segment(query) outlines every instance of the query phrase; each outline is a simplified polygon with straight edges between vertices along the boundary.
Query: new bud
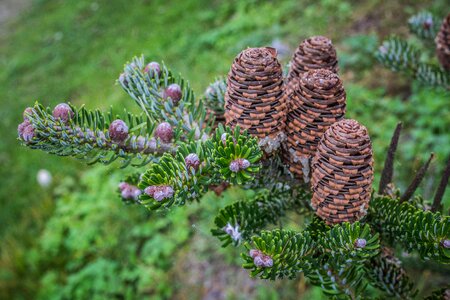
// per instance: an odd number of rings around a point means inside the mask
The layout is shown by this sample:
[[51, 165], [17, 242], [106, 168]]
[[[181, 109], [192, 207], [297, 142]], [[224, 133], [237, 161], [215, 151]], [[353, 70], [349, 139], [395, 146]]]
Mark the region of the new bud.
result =
[[155, 137], [160, 139], [162, 142], [166, 143], [170, 143], [173, 137], [173, 130], [170, 124], [166, 122], [163, 122], [158, 125], [155, 131]]
[[160, 65], [156, 62], [150, 62], [149, 65], [148, 63], [144, 69], [145, 74], [146, 73], [150, 73], [149, 75], [151, 76], [155, 74], [157, 74], [159, 77], [161, 73], [161, 70]]
[[170, 186], [163, 185], [161, 186], [150, 186], [145, 189], [144, 192], [148, 195], [153, 198], [157, 201], [161, 201], [167, 198], [169, 198], [173, 197], [174, 191], [172, 187]]
[[181, 87], [177, 84], [171, 84], [164, 90], [163, 94], [163, 98], [171, 98], [174, 103], [175, 104], [176, 104], [181, 100], [182, 96], [182, 92]]
[[109, 133], [111, 140], [118, 143], [122, 142], [127, 139], [128, 135], [128, 127], [125, 123], [125, 122], [119, 119], [117, 119], [110, 124], [109, 129]]
[[358, 248], [364, 248], [366, 246], [367, 242], [365, 239], [358, 238], [357, 240], [356, 238], [355, 245]]
[[68, 104], [64, 103], [61, 103], [56, 106], [55, 107], [53, 111], [53, 117], [60, 120], [61, 122], [66, 123], [71, 119], [73, 118], [74, 114], [74, 113]]
[[31, 116], [34, 112], [34, 110], [30, 107], [28, 107], [24, 110], [23, 114], [23, 118], [24, 120], [28, 120], [29, 116], [30, 114]]
[[33, 138], [35, 135], [34, 127], [32, 125], [27, 125], [23, 131], [22, 135], [22, 139], [26, 142], [30, 142]]
[[187, 169], [193, 168], [194, 170], [198, 170], [200, 163], [199, 157], [195, 153], [191, 153], [185, 157], [185, 162]]
[[441, 244], [444, 248], [449, 249], [450, 249], [450, 239], [445, 239], [441, 241]]
[[238, 160], [235, 160], [231, 162], [229, 166], [230, 171], [234, 172], [235, 173], [239, 172], [240, 170], [240, 168]]
[[125, 73], [121, 73], [119, 77], [119, 82], [124, 86], [128, 87], [128, 80], [127, 82]]

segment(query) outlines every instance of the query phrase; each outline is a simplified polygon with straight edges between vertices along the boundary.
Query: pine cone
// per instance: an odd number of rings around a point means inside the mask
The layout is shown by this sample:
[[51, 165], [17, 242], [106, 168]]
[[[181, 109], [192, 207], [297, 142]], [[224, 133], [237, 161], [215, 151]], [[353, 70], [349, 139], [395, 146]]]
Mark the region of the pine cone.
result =
[[288, 78], [288, 82], [290, 82], [309, 70], [318, 69], [327, 69], [335, 73], [338, 73], [338, 64], [336, 51], [330, 39], [322, 36], [313, 36], [303, 41], [296, 50], [292, 58]]
[[373, 179], [373, 162], [371, 142], [366, 128], [354, 120], [341, 120], [327, 129], [320, 142], [312, 163], [312, 187], [313, 195], [311, 203], [317, 214], [329, 224], [334, 224], [344, 222], [355, 222], [366, 214], [370, 198]]
[[249, 48], [241, 52], [235, 59], [228, 75], [227, 88], [225, 96], [225, 116], [227, 124], [232, 127], [238, 125], [242, 128], [247, 129], [250, 134], [260, 138], [268, 137], [276, 139], [284, 130], [286, 114], [286, 98], [283, 91], [283, 83], [282, 68], [276, 57], [276, 50], [272, 48], [267, 47], [265, 48]]
[[439, 32], [436, 37], [435, 41], [436, 45], [436, 53], [439, 60], [441, 64], [444, 69], [450, 71], [450, 15], [449, 13], [443, 21]]
[[289, 166], [289, 170], [301, 178], [303, 174], [302, 170], [304, 166], [300, 161], [304, 158], [310, 158], [316, 152], [317, 146], [324, 132], [334, 123], [342, 119], [344, 116], [346, 108], [346, 94], [342, 83], [337, 74], [325, 69], [311, 70], [303, 74], [300, 78], [290, 98], [291, 110], [288, 114], [286, 123], [287, 149], [284, 149], [284, 160]]

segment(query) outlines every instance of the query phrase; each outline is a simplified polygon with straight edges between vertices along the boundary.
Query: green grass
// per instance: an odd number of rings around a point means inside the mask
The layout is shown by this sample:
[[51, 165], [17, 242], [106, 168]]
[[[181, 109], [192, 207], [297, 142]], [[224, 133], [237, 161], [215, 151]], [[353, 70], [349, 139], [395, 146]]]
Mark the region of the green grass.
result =
[[[48, 155], [21, 147], [16, 139], [16, 131], [23, 109], [37, 100], [50, 107], [64, 101], [106, 109], [110, 106], [134, 108], [131, 100], [115, 83], [124, 63], [133, 56], [143, 54], [149, 59], [159, 61], [164, 60], [166, 64], [189, 80], [199, 95], [215, 76], [226, 74], [235, 55], [245, 47], [269, 45], [277, 37], [293, 48], [306, 36], [322, 34], [332, 38], [343, 55], [351, 62], [355, 52], [360, 58], [344, 66], [344, 78], [359, 86], [348, 85], [350, 116], [362, 119], [374, 133], [373, 142], [376, 149], [385, 149], [398, 115], [408, 115], [408, 108], [401, 108], [403, 99], [387, 95], [384, 89], [371, 90], [371, 86], [382, 87], [377, 78], [371, 78], [371, 65], [366, 65], [362, 71], [356, 66], [368, 56], [354, 47], [346, 48], [342, 41], [357, 31], [355, 24], [363, 23], [371, 17], [384, 17], [384, 8], [396, 13], [377, 23], [375, 29], [383, 34], [388, 30], [405, 31], [406, 16], [423, 6], [431, 5], [436, 11], [445, 6], [445, 1], [431, 1], [418, 4], [413, 1], [400, 5], [377, 0], [359, 1], [304, 0], [300, 1], [210, 1], [203, 0], [173, 1], [138, 0], [133, 2], [116, 0], [86, 1], [38, 0], [15, 21], [8, 25], [9, 33], [0, 38], [0, 94], [2, 98], [2, 107], [0, 111], [0, 131], [2, 135], [0, 142], [0, 206], [0, 237], [6, 237], [0, 249], [0, 267], [10, 270], [21, 270], [18, 274], [7, 273], [14, 278], [19, 275], [26, 276], [29, 265], [27, 248], [35, 247], [49, 219], [54, 216], [56, 199], [61, 197], [54, 191], [46, 190], [38, 186], [35, 179], [37, 171], [42, 168], [49, 169], [53, 174], [56, 186], [60, 186], [69, 178], [74, 178], [73, 193], [77, 193], [78, 179], [89, 167], [78, 161]], [[407, 119], [411, 128], [417, 127], [422, 130], [414, 139], [430, 138], [423, 129], [433, 122], [433, 108], [429, 108], [426, 124], [416, 124], [412, 118]], [[385, 122], [383, 114], [374, 119], [369, 111], [365, 109], [367, 102], [374, 109], [392, 108], [394, 112]], [[6, 287], [10, 293], [22, 289], [31, 293], [40, 288], [36, 282], [27, 287], [16, 281], [12, 287]], [[411, 159], [411, 153], [420, 153], [433, 148], [433, 138], [426, 148], [405, 150], [407, 160]], [[449, 141], [439, 126], [433, 123], [432, 128], [440, 134], [440, 144]], [[379, 171], [383, 154], [378, 151], [376, 166]], [[373, 119], [391, 127], [375, 126]], [[436, 96], [427, 93], [427, 104]]]

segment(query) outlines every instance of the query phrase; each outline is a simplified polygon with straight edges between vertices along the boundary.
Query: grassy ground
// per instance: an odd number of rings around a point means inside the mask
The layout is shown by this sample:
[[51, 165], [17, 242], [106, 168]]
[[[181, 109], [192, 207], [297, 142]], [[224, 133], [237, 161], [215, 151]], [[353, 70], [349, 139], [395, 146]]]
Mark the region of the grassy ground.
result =
[[[52, 172], [57, 187], [69, 178], [74, 178], [74, 192], [80, 177], [88, 168], [79, 162], [32, 151], [19, 146], [16, 137], [16, 127], [20, 120], [23, 109], [37, 99], [50, 106], [65, 101], [108, 109], [109, 105], [133, 107], [128, 98], [115, 83], [123, 64], [133, 56], [142, 54], [153, 60], [163, 60], [174, 70], [183, 74], [199, 94], [215, 76], [225, 74], [234, 56], [244, 47], [268, 45], [278, 39], [292, 49], [306, 36], [322, 34], [331, 37], [348, 63], [343, 75], [349, 87], [349, 111], [353, 110], [352, 117], [362, 116], [365, 120], [372, 120], [370, 113], [359, 111], [358, 102], [371, 103], [373, 108], [393, 109], [388, 102], [399, 103], [404, 102], [405, 81], [379, 69], [371, 77], [371, 65], [362, 70], [355, 67], [365, 60], [364, 56], [352, 63], [352, 46], [348, 49], [348, 36], [371, 33], [383, 36], [392, 31], [404, 34], [407, 16], [422, 7], [430, 7], [436, 11], [445, 6], [445, 1], [406, 1], [402, 3], [373, 0], [361, 1], [225, 1], [133, 1], [84, 1], [40, 0], [34, 2], [18, 19], [7, 25], [6, 33], [0, 37], [0, 94], [2, 98], [0, 121], [2, 136], [0, 143], [0, 206], [0, 235], [5, 240], [2, 244], [0, 266], [7, 271], [1, 273], [6, 284], [0, 285], [9, 295], [30, 296], [39, 289], [39, 284], [21, 285], [14, 270], [21, 270], [23, 276], [27, 275], [26, 248], [35, 246], [50, 218], [54, 217], [55, 201], [61, 196], [37, 186], [35, 178], [38, 170], [44, 168]], [[385, 148], [396, 118], [391, 116], [388, 131], [372, 123], [367, 125], [374, 133], [374, 141], [379, 149]], [[109, 168], [108, 174], [116, 174], [114, 168]], [[374, 89], [387, 86], [387, 90]], [[15, 294], [19, 289], [25, 293]], [[418, 162], [426, 157], [425, 152]], [[289, 60], [289, 53], [283, 60]], [[378, 157], [384, 157], [380, 150]]]

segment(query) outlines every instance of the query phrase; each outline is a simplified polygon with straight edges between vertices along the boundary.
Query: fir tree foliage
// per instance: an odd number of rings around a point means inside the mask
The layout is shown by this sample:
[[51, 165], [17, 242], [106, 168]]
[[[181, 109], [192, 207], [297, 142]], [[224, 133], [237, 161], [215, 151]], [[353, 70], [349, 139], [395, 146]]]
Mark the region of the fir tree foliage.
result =
[[422, 53], [430, 48], [434, 53], [434, 43], [429, 43], [435, 38], [440, 27], [441, 21], [429, 12], [421, 12], [409, 18], [409, 23], [410, 31], [424, 41], [423, 49], [413, 44], [408, 41], [397, 36], [390, 36], [387, 40], [383, 41], [375, 55], [378, 61], [386, 67], [396, 72], [401, 72], [423, 84], [429, 86], [450, 88], [450, 75], [448, 71], [431, 61], [424, 61]]

